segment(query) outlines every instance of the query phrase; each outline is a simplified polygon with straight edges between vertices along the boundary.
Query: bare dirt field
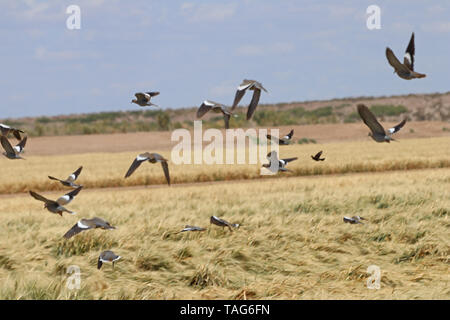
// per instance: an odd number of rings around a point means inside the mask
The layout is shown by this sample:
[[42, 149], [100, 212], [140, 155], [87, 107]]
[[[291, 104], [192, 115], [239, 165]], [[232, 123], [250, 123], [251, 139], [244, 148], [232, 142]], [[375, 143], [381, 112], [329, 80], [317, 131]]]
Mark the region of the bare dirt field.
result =
[[[60, 136], [38, 137], [29, 138], [26, 149], [27, 155], [55, 155], [110, 152], [119, 152], [134, 151], [139, 152], [157, 150], [161, 151], [170, 150], [178, 141], [171, 142], [171, 132], [165, 131], [163, 132], [145, 132], [118, 134], [83, 135], [65, 136]], [[280, 134], [285, 134], [294, 128], [294, 140], [297, 141], [302, 138], [314, 139], [319, 143], [359, 140], [360, 141], [371, 140], [367, 135], [369, 131], [367, 127], [362, 123], [334, 124], [306, 125], [296, 126], [279, 126]], [[408, 122], [403, 129], [396, 134], [397, 140], [408, 139], [450, 136], [450, 131], [444, 130], [444, 128], [450, 129], [450, 123], [437, 121], [421, 121], [419, 122]], [[387, 128], [396, 124], [391, 122], [385, 122], [381, 124]], [[259, 129], [271, 129], [269, 128], [256, 128]]]

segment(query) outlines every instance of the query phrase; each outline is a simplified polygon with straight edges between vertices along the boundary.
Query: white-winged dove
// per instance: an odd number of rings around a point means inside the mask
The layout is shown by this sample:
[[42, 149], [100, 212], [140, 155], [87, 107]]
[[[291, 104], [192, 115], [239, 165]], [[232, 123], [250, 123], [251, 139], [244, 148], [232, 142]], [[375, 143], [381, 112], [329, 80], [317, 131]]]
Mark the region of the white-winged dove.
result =
[[242, 83], [238, 87], [236, 92], [235, 97], [231, 110], [232, 112], [235, 109], [247, 90], [252, 90], [254, 91], [252, 99], [248, 107], [247, 114], [247, 120], [250, 120], [252, 116], [255, 111], [259, 101], [261, 93], [261, 90], [267, 91], [262, 85], [261, 83], [255, 80], [250, 80], [244, 79]]
[[170, 187], [170, 178], [168, 164], [168, 160], [156, 153], [152, 153], [146, 152], [142, 154], [140, 154], [135, 158], [127, 172], [125, 176], [125, 178], [129, 177], [143, 162], [148, 161], [151, 163], [157, 163], [157, 162], [161, 163], [167, 182]]
[[271, 172], [276, 173], [280, 171], [291, 171], [288, 169], [284, 167], [290, 162], [299, 159], [296, 157], [292, 158], [278, 159], [278, 156], [276, 151], [272, 151], [266, 155], [269, 162], [268, 164], [263, 164], [263, 168], [264, 167], [270, 170]]
[[403, 127], [406, 122], [406, 118], [401, 121], [400, 123], [386, 131], [378, 121], [375, 116], [368, 108], [368, 107], [360, 103], [357, 107], [358, 112], [360, 116], [366, 125], [370, 128], [371, 132], [368, 134], [377, 142], [390, 142], [391, 140], [396, 141], [390, 136], [399, 131]]
[[83, 168], [83, 166], [80, 166], [77, 170], [70, 175], [68, 177], [66, 180], [62, 180], [51, 176], [48, 176], [48, 178], [54, 180], [58, 181], [65, 186], [76, 188], [80, 187], [81, 186], [74, 183], [78, 177], [81, 172]]
[[130, 102], [133, 103], [134, 103], [142, 107], [149, 106], [157, 106], [157, 107], [159, 106], [150, 102], [151, 98], [157, 95], [159, 95], [159, 92], [137, 92], [139, 93], [135, 93], [136, 99], [134, 99]]
[[404, 56], [404, 63], [402, 64], [397, 58], [389, 47], [386, 48], [386, 56], [390, 65], [394, 68], [394, 73], [397, 73], [398, 76], [404, 79], [409, 80], [417, 78], [422, 78], [426, 77], [426, 75], [414, 71], [414, 59], [415, 51], [414, 36], [413, 32]]
[[99, 228], [107, 230], [110, 229], [115, 229], [115, 227], [110, 225], [110, 223], [100, 218], [96, 217], [95, 217], [91, 219], [82, 219], [77, 222], [70, 230], [66, 232], [63, 237], [67, 239], [71, 238], [73, 236], [83, 231], [85, 231], [91, 229]]

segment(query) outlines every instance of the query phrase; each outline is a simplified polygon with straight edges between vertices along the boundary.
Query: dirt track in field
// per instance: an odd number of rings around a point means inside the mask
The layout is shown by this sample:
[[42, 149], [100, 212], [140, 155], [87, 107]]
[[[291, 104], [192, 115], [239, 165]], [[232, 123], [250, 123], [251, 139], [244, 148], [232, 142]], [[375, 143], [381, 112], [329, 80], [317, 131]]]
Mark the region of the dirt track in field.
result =
[[[169, 150], [179, 142], [177, 141], [171, 142], [171, 136], [172, 132], [141, 132], [137, 133], [113, 134], [68, 136], [29, 137], [26, 148], [26, 155], [55, 155], [89, 153], [102, 152], [119, 152], [134, 151], [139, 152], [150, 151], [164, 151]], [[279, 127], [280, 135], [284, 135], [294, 128], [294, 140], [297, 141], [302, 138], [314, 139], [318, 143], [324, 143], [342, 141], [361, 140], [370, 139], [367, 135], [369, 131], [367, 127], [362, 123], [334, 124], [292, 126], [283, 126]], [[450, 131], [444, 131], [443, 128], [450, 128], [450, 123], [433, 121], [423, 121], [419, 122], [408, 122], [403, 129], [396, 134], [395, 138], [399, 140], [413, 138], [424, 138], [433, 137], [450, 136]], [[383, 124], [386, 129], [396, 124], [388, 122]]]
[[[173, 184], [170, 187], [165, 184], [146, 185], [128, 186], [94, 188], [82, 189], [86, 192], [99, 192], [97, 191], [105, 192], [116, 191], [141, 190], [145, 189], [178, 188], [197, 186], [225, 184], [240, 183], [254, 183], [261, 180], [278, 179], [326, 179], [332, 177], [352, 176], [375, 175], [387, 175], [396, 172], [405, 171], [403, 170], [388, 170], [390, 171], [378, 172], [357, 172], [333, 174], [314, 175], [302, 176], [296, 176], [280, 175], [276, 177], [253, 179], [224, 180], [218, 181], [193, 182]], [[19, 197], [29, 197], [29, 192], [21, 192], [23, 193], [4, 194], [0, 194], [0, 199], [14, 198]], [[42, 192], [42, 195], [48, 195], [51, 199], [51, 195], [60, 196], [69, 190], [63, 191], [60, 190], [56, 191], [52, 191]], [[431, 169], [428, 168], [424, 169], [411, 169], [407, 171], [417, 171], [417, 172], [429, 170], [448, 170], [448, 168], [437, 168]]]

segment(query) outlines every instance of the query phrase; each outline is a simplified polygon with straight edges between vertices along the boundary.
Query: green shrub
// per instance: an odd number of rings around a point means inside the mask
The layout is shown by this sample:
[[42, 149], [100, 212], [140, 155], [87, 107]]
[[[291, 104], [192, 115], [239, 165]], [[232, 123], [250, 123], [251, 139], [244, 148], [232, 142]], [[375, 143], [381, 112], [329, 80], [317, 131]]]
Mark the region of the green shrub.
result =
[[402, 105], [394, 106], [396, 105], [373, 105], [369, 108], [374, 114], [376, 116], [397, 116], [404, 113], [408, 112], [407, 108]]
[[165, 130], [165, 131], [169, 130], [170, 126], [170, 117], [168, 113], [166, 112], [160, 111], [157, 116], [157, 120], [158, 126], [160, 130]]

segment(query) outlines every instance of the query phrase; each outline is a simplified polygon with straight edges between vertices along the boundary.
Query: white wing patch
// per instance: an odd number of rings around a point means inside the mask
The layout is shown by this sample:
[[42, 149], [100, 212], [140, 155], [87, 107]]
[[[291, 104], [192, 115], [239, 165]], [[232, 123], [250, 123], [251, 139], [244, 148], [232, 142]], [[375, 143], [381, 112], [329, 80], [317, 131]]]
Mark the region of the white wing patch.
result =
[[81, 220], [77, 222], [78, 227], [82, 229], [89, 229], [89, 226], [85, 225], [81, 222]]
[[207, 100], [206, 99], [203, 103], [208, 106], [214, 106], [215, 104]]
[[412, 59], [410, 53], [408, 52], [403, 56], [408, 60], [408, 61], [410, 65], [412, 63]]
[[253, 85], [253, 83], [249, 83], [251, 84], [242, 85], [238, 87], [238, 89], [239, 91], [244, 90], [248, 88], [252, 85]]
[[136, 158], [137, 161], [144, 161], [150, 159], [148, 157], [144, 157], [140, 155], [139, 154]]
[[66, 204], [70, 202], [71, 200], [69, 195], [63, 195], [65, 196], [61, 196], [58, 200], [57, 202], [59, 202], [57, 203], [63, 202], [63, 204]]

